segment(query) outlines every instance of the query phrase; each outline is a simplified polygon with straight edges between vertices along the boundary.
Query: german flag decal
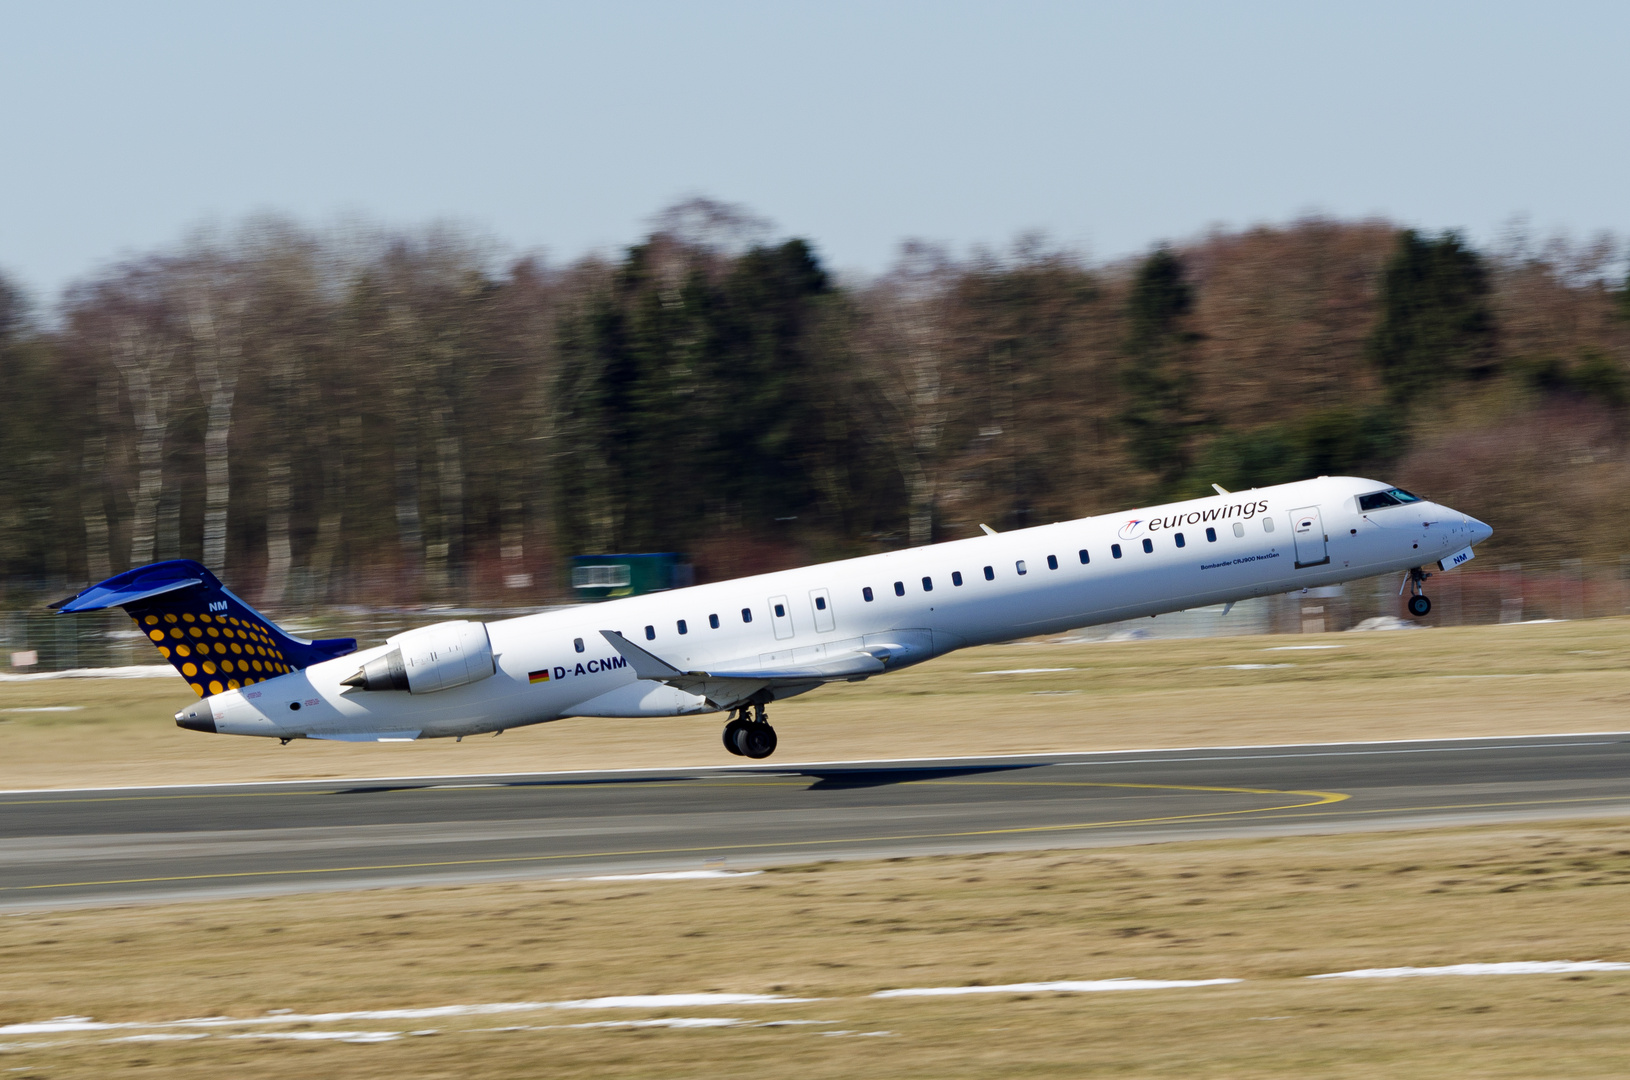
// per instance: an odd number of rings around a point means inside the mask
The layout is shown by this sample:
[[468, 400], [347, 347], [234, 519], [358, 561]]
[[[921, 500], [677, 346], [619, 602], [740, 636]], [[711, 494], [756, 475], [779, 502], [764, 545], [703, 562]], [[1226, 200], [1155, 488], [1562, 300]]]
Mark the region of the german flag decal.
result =
[[550, 681], [551, 676], [548, 668], [537, 671], [529, 672], [529, 683], [533, 684]]

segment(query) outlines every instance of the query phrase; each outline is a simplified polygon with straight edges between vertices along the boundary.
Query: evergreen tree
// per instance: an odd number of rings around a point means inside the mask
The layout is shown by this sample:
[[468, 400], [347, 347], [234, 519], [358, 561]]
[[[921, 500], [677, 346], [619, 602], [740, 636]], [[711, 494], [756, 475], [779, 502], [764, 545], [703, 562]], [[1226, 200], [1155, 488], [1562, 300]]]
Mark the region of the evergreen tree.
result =
[[1484, 376], [1493, 369], [1495, 328], [1489, 297], [1491, 288], [1482, 258], [1451, 231], [1434, 240], [1408, 229], [1400, 234], [1395, 252], [1384, 270], [1381, 293], [1382, 315], [1366, 347], [1371, 359], [1378, 366], [1390, 398], [1399, 403], [1453, 380]]
[[811, 329], [821, 298], [831, 290], [826, 274], [806, 243], [797, 239], [774, 248], [755, 248], [728, 262], [660, 237], [631, 250], [609, 284], [561, 323], [561, 453], [556, 462], [562, 535], [573, 550], [647, 550], [682, 547], [701, 531], [709, 514], [754, 531], [809, 508], [818, 496], [814, 475], [827, 428], [820, 411], [823, 357], [815, 354]]
[[1197, 421], [1191, 410], [1191, 355], [1196, 336], [1184, 328], [1193, 301], [1181, 260], [1168, 249], [1160, 249], [1143, 262], [1134, 281], [1127, 309], [1129, 331], [1125, 346], [1126, 361], [1120, 376], [1126, 402], [1120, 419], [1128, 431], [1129, 450], [1136, 463], [1168, 485], [1182, 476], [1189, 462], [1189, 440]]

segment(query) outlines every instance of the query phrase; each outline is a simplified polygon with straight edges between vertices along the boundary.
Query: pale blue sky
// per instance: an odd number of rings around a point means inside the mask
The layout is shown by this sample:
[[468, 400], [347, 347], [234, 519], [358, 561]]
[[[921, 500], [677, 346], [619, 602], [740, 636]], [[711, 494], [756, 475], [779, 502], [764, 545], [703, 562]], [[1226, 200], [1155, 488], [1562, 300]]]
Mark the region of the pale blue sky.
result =
[[488, 4], [330, 3], [0, 3], [0, 268], [48, 303], [65, 283], [123, 255], [176, 243], [190, 227], [270, 209], [319, 226], [350, 215], [407, 227], [451, 219], [518, 250], [543, 249], [557, 261], [634, 242], [657, 209], [692, 193], [745, 204], [787, 233], [808, 236], [836, 269], [881, 270], [905, 237], [1002, 247], [1024, 230], [1041, 230], [1098, 260], [1144, 250], [1156, 241], [1318, 212], [1341, 216], [1381, 215], [1428, 228], [1459, 228], [1488, 244], [1518, 215], [1538, 234], [1630, 233], [1630, 5], [1620, 3], [843, 3]]

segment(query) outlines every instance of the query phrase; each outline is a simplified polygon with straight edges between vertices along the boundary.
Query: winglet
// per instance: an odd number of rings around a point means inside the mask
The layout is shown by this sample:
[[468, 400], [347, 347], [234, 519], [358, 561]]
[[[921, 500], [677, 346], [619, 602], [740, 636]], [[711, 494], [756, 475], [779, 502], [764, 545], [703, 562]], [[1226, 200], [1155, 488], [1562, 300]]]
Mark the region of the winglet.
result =
[[1230, 492], [1219, 485], [1212, 483], [1211, 485], [1218, 494], [1224, 496], [1230, 495]]
[[644, 680], [664, 681], [682, 677], [685, 673], [630, 642], [616, 630], [601, 630], [601, 634], [628, 662], [633, 669], [637, 678]]
[[981, 523], [979, 526], [985, 535], [997, 535], [997, 531], [988, 526], [987, 524]]

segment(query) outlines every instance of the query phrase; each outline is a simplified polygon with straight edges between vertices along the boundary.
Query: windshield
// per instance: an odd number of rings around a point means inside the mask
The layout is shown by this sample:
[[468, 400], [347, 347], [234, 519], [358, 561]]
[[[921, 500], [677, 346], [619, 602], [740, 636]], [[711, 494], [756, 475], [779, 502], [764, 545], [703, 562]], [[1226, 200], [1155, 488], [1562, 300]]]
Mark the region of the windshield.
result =
[[1361, 513], [1386, 507], [1422, 501], [1419, 497], [1401, 488], [1394, 488], [1384, 491], [1376, 492], [1360, 496], [1358, 502]]

